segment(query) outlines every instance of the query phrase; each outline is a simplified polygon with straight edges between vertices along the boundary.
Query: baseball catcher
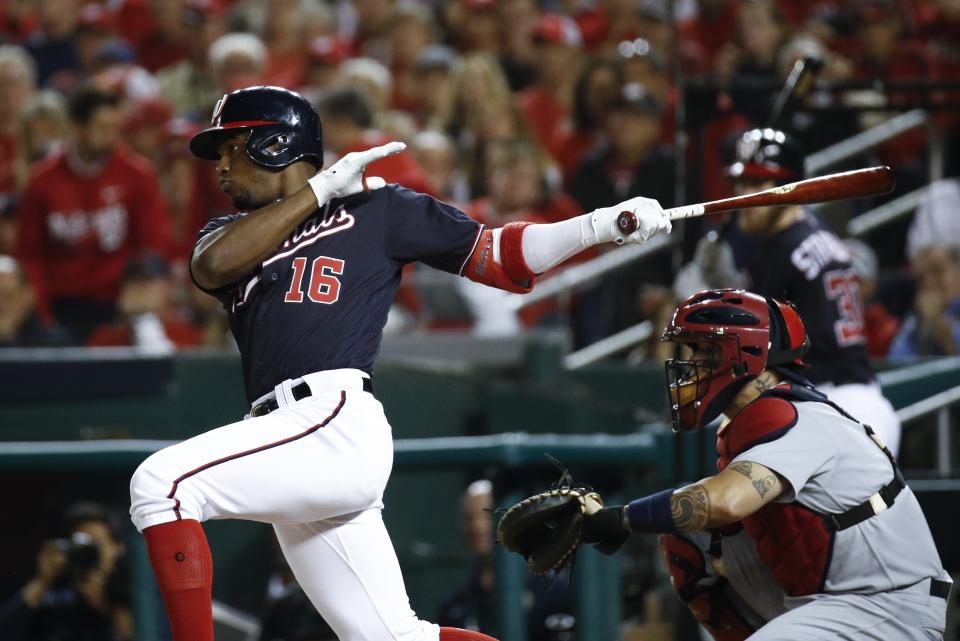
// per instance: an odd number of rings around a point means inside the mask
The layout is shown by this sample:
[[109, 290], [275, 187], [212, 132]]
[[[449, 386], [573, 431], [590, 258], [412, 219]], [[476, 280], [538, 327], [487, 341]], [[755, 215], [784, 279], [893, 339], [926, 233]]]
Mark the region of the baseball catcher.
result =
[[568, 564], [578, 547], [589, 543], [610, 554], [632, 533], [659, 533], [662, 557], [678, 595], [717, 641], [807, 641], [846, 638], [915, 640], [942, 639], [951, 580], [943, 568], [922, 511], [890, 453], [870, 427], [859, 422], [815, 389], [803, 375], [808, 341], [801, 318], [791, 305], [739, 289], [698, 292], [678, 305], [662, 336], [686, 353], [665, 363], [674, 430], [698, 430], [723, 415], [717, 439], [717, 474], [684, 487], [667, 489], [620, 506], [604, 506], [597, 492], [567, 482], [523, 501], [506, 511], [498, 527], [500, 540], [508, 549], [524, 554], [532, 571], [542, 572]]

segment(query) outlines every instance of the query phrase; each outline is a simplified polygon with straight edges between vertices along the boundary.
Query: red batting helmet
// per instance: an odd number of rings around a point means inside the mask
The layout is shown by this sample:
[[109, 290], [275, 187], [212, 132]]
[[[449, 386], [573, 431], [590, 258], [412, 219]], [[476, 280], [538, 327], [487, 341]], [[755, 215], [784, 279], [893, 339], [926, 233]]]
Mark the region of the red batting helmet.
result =
[[320, 116], [312, 104], [299, 94], [280, 87], [255, 86], [241, 89], [224, 95], [216, 105], [211, 121], [212, 126], [196, 134], [189, 142], [191, 152], [198, 157], [209, 160], [219, 160], [218, 147], [223, 137], [244, 129], [251, 130], [246, 142], [247, 153], [254, 162], [268, 169], [282, 169], [299, 160], [311, 161], [318, 169], [323, 166], [323, 149]]
[[678, 306], [663, 333], [663, 340], [688, 345], [694, 348], [693, 356], [688, 360], [670, 359], [666, 360], [666, 372], [674, 427], [675, 431], [701, 428], [718, 416], [745, 385], [768, 367], [794, 365], [802, 366], [809, 342], [800, 316], [792, 305], [743, 290], [721, 289], [701, 292], [689, 297]]

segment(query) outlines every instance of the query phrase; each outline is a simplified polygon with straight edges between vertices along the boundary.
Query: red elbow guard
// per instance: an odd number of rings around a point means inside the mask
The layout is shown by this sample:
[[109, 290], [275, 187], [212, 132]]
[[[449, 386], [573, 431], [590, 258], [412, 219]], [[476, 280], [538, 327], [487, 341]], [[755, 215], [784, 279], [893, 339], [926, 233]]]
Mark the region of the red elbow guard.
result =
[[482, 232], [476, 246], [465, 267], [463, 275], [473, 281], [515, 293], [527, 293], [533, 289], [535, 275], [527, 266], [523, 259], [521, 243], [523, 228], [530, 223], [510, 223], [502, 229], [500, 239], [500, 253], [502, 265], [493, 261], [493, 250], [494, 236], [492, 230], [486, 229]]

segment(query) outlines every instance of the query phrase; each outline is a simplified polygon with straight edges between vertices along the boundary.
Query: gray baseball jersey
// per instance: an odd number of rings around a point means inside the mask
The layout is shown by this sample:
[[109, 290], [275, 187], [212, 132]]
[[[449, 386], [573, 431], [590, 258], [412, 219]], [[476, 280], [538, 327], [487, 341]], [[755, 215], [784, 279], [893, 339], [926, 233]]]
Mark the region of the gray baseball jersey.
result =
[[[792, 487], [777, 500], [784, 503], [797, 502], [820, 513], [842, 513], [860, 504], [892, 479], [893, 471], [889, 460], [866, 434], [862, 426], [844, 417], [831, 406], [816, 402], [795, 402], [798, 414], [797, 423], [778, 439], [749, 448], [737, 456], [734, 461], [750, 461], [764, 465], [787, 480]], [[824, 592], [855, 592], [867, 594], [897, 589], [930, 578], [949, 579], [942, 566], [928, 526], [914, 494], [906, 486], [890, 508], [854, 526], [836, 533], [831, 560], [824, 585]]]

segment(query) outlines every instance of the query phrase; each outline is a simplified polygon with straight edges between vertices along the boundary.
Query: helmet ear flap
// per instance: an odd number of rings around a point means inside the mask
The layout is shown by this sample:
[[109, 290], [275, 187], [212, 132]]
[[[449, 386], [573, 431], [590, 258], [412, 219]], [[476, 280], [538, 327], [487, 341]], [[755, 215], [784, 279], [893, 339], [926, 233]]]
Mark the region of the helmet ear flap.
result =
[[791, 303], [768, 298], [768, 302], [770, 322], [770, 347], [767, 359], [767, 366], [794, 364], [803, 367], [807, 365], [802, 361], [809, 348], [810, 342], [802, 320], [795, 306]]

